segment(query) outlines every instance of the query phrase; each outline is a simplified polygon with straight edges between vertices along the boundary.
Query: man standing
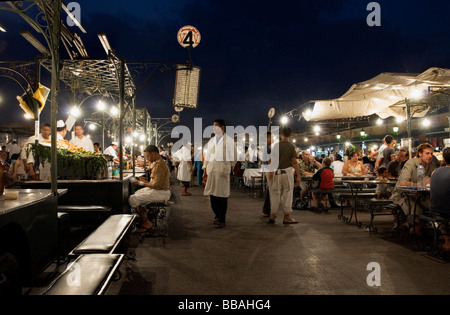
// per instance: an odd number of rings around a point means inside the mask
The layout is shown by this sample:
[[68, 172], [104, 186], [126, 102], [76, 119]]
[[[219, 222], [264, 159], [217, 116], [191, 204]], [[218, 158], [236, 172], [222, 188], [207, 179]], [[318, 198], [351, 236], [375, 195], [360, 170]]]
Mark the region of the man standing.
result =
[[[405, 215], [409, 217], [411, 223], [415, 218], [410, 217], [413, 215], [415, 198], [411, 198], [410, 204], [408, 204], [408, 199], [405, 197], [401, 197], [401, 193], [397, 190], [401, 186], [417, 186], [417, 168], [421, 162], [425, 169], [425, 184], [429, 184], [431, 176], [435, 170], [435, 165], [431, 163], [433, 152], [433, 148], [429, 143], [425, 143], [418, 146], [417, 151], [417, 156], [414, 158], [407, 161], [404, 166], [399, 177], [396, 185], [392, 194], [392, 198], [393, 202], [401, 207]], [[429, 203], [429, 197], [423, 202], [418, 202], [416, 210], [416, 215], [422, 214], [425, 209], [428, 209]], [[415, 227], [415, 231], [413, 231], [411, 227], [410, 233], [412, 234], [421, 235], [422, 229], [427, 222], [423, 220], [419, 220]]]
[[[21, 153], [21, 158], [23, 162], [25, 172], [29, 174], [29, 178], [34, 180], [35, 174], [35, 159], [33, 154], [31, 150], [31, 144], [35, 144], [35, 136], [32, 136], [27, 139], [25, 144], [22, 148]], [[40, 132], [38, 140], [38, 143], [49, 146], [51, 145], [51, 137], [50, 139], [51, 132], [51, 128], [50, 124], [46, 123], [41, 125]], [[42, 178], [46, 178], [50, 173], [50, 168], [49, 163], [45, 163], [45, 165], [40, 171], [48, 172], [48, 174], [43, 174], [39, 176]]]
[[160, 155], [158, 147], [154, 145], [148, 145], [144, 151], [146, 158], [151, 164], [151, 180], [147, 181], [143, 176], [137, 181], [133, 181], [132, 184], [137, 185], [144, 186], [129, 197], [129, 203], [132, 208], [134, 208], [141, 219], [141, 227], [134, 232], [141, 233], [146, 232], [152, 227], [152, 223], [148, 219], [146, 210], [143, 205], [150, 202], [163, 202], [167, 203], [171, 195], [170, 186], [170, 172], [167, 165]]
[[86, 152], [87, 151], [95, 152], [92, 140], [84, 135], [84, 129], [82, 125], [80, 124], [75, 124], [75, 130], [74, 128], [75, 136], [75, 137], [70, 140], [70, 144], [76, 145], [83, 148]]
[[104, 150], [103, 154], [108, 156], [112, 157], [115, 164], [119, 164], [120, 162], [120, 160], [117, 151], [118, 147], [118, 143], [116, 142], [112, 142], [110, 146]]
[[[293, 212], [292, 208], [294, 184], [294, 174], [295, 172], [297, 185], [300, 186], [301, 181], [299, 169], [294, 145], [288, 141], [291, 135], [291, 129], [288, 127], [283, 127], [280, 132], [281, 137], [281, 141], [273, 145], [270, 167], [274, 170], [269, 173], [270, 197], [271, 211], [268, 223], [273, 224], [275, 221], [278, 211], [281, 210], [284, 212], [283, 224], [295, 224], [299, 222], [291, 218], [289, 214]], [[278, 164], [274, 159], [273, 154], [278, 154]], [[278, 166], [275, 171], [274, 166]]]
[[[263, 169], [268, 167], [271, 151], [272, 138], [271, 133], [270, 131], [267, 132], [266, 143], [262, 148], [261, 151], [261, 166]], [[267, 177], [266, 178], [267, 184], [265, 199], [262, 212], [263, 212], [263, 216], [268, 217], [270, 216], [271, 209], [270, 204], [270, 195], [268, 182], [269, 178], [268, 176], [268, 172], [265, 172], [263, 176]]]
[[179, 162], [177, 174], [177, 178], [180, 182], [182, 191], [181, 196], [191, 196], [191, 194], [187, 191], [190, 185], [193, 169], [191, 157], [191, 146], [189, 142], [179, 149], [179, 150], [172, 154], [174, 161]]
[[385, 147], [378, 155], [375, 165], [374, 171], [377, 172], [380, 167], [384, 167], [387, 168], [387, 164], [392, 161], [392, 160], [391, 156], [395, 154], [395, 149], [392, 147], [395, 145], [395, 141], [391, 135], [386, 135], [384, 139]]
[[57, 140], [64, 140], [65, 137], [67, 132], [66, 124], [61, 120], [58, 120], [57, 123]]
[[215, 219], [214, 224], [216, 228], [224, 228], [226, 224], [227, 203], [230, 192], [230, 175], [232, 167], [235, 165], [237, 159], [235, 145], [233, 138], [225, 134], [225, 120], [219, 119], [214, 121], [213, 126], [215, 136], [209, 140], [203, 166], [204, 174], [206, 178], [206, 182], [204, 191], [204, 195], [210, 195], [211, 207], [215, 215]]

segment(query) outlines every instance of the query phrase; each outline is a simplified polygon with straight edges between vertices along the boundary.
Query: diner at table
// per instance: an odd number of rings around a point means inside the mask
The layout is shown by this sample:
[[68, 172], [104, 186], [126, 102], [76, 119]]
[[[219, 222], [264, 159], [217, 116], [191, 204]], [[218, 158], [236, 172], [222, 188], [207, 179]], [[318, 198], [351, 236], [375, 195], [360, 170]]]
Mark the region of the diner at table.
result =
[[345, 176], [350, 175], [350, 176], [355, 175], [365, 175], [367, 174], [367, 170], [362, 162], [358, 160], [358, 153], [355, 151], [351, 151], [349, 154], [349, 159], [343, 166], [342, 170], [342, 174]]
[[[418, 182], [417, 169], [420, 163], [425, 167], [425, 177], [424, 181], [426, 186], [429, 186], [432, 175], [436, 168], [434, 163], [431, 163], [434, 148], [428, 143], [422, 143], [417, 148], [417, 156], [407, 161], [402, 170], [392, 194], [392, 199], [394, 203], [400, 206], [407, 219], [403, 224], [410, 230], [410, 233], [418, 236], [422, 235], [422, 230], [426, 224], [426, 221], [419, 219], [417, 223], [415, 221], [416, 217], [429, 209], [430, 201], [429, 193], [426, 197], [419, 198], [418, 191], [413, 194], [406, 194], [408, 193], [407, 189], [411, 187], [418, 187]], [[428, 190], [424, 189], [423, 192], [427, 193]]]

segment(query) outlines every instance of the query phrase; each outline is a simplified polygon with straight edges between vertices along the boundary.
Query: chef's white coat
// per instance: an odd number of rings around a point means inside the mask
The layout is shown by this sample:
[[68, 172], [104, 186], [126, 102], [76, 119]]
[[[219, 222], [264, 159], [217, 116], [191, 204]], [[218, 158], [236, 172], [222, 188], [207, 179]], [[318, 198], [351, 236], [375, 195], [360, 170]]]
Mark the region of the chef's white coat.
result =
[[212, 137], [207, 145], [203, 168], [207, 174], [207, 179], [204, 192], [204, 195], [212, 195], [218, 197], [229, 197], [230, 193], [230, 174], [232, 169], [236, 163], [237, 159], [237, 152], [234, 140], [225, 133], [217, 142], [217, 136]]

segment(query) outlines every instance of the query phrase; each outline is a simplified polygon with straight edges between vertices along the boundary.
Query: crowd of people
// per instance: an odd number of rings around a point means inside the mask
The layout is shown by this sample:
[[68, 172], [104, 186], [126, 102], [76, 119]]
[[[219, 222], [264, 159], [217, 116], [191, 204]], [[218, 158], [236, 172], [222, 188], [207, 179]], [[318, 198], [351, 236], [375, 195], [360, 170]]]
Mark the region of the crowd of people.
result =
[[[442, 206], [450, 203], [447, 185], [441, 184], [448, 180], [449, 173], [445, 167], [450, 164], [450, 148], [444, 149], [442, 162], [436, 163], [433, 148], [429, 143], [424, 142], [419, 145], [413, 158], [409, 160], [409, 152], [404, 148], [397, 148], [395, 140], [391, 135], [386, 135], [379, 149], [365, 155], [356, 150], [348, 150], [344, 157], [335, 151], [326, 156], [314, 157], [309, 150], [298, 151], [290, 141], [291, 129], [287, 127], [280, 129], [280, 139], [273, 144], [270, 130], [267, 134], [267, 147], [254, 149], [255, 156], [249, 153], [249, 147], [246, 147], [244, 158], [225, 156], [229, 152], [224, 148], [232, 146], [236, 148], [236, 141], [225, 133], [225, 122], [217, 119], [214, 123], [215, 136], [210, 139], [204, 151], [197, 151], [191, 143], [185, 143], [178, 151], [169, 153], [162, 147], [147, 147], [145, 152], [159, 152], [159, 159], [166, 162], [165, 173], [175, 170], [181, 189], [181, 196], [190, 196], [189, 187], [196, 185], [204, 187], [204, 194], [210, 196], [211, 208], [214, 214], [214, 224], [218, 229], [226, 226], [227, 201], [230, 194], [230, 176], [241, 176], [246, 168], [260, 168], [271, 163], [271, 152], [279, 152], [279, 165], [277, 169], [265, 172], [267, 186], [262, 216], [268, 217], [268, 223], [274, 224], [279, 211], [283, 213], [283, 224], [299, 223], [291, 215], [293, 211], [294, 195], [295, 191], [299, 191], [301, 200], [305, 201], [312, 196], [311, 209], [338, 206], [332, 193], [317, 195], [313, 192], [309, 192], [310, 187], [302, 177], [311, 176], [315, 187], [322, 191], [332, 190], [335, 184], [341, 183], [341, 176], [361, 176], [370, 175], [379, 180], [397, 179], [396, 187], [380, 184], [376, 185], [376, 199], [390, 199], [403, 210], [406, 218], [411, 217], [412, 205], [399, 194], [398, 186], [417, 186], [417, 166], [421, 163], [425, 166], [426, 184], [431, 184], [431, 198], [419, 204], [420, 211], [430, 210], [438, 212], [445, 216], [450, 216]], [[420, 235], [424, 223], [419, 221], [410, 232]], [[408, 225], [409, 219], [395, 224]], [[450, 243], [446, 243], [444, 249], [450, 250]], [[143, 230], [149, 228], [149, 223], [144, 223]], [[145, 186], [151, 182], [151, 176], [147, 178]], [[137, 207], [136, 202], [130, 200], [130, 204]], [[168, 175], [159, 175], [167, 181]], [[165, 190], [168, 185], [161, 185]], [[164, 195], [163, 202], [169, 195]]]

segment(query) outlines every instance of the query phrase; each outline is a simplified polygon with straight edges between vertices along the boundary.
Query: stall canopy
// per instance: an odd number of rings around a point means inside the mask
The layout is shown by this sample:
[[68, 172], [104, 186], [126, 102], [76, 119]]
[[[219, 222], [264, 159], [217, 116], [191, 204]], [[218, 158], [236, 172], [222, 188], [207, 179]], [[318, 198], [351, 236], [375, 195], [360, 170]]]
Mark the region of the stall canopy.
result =
[[[312, 101], [314, 104], [313, 109], [308, 110], [303, 113], [303, 117], [308, 121], [315, 121], [348, 118], [352, 118], [376, 114], [383, 119], [390, 117], [405, 119], [407, 115], [406, 112], [406, 100], [420, 99], [430, 95], [430, 92], [440, 89], [448, 89], [450, 86], [450, 69], [433, 67], [420, 74], [394, 73], [382, 73], [372, 79], [359, 83], [355, 84], [343, 95], [338, 99]], [[416, 110], [412, 116], [415, 117], [423, 117], [428, 111], [430, 107], [425, 106], [420, 110]]]

